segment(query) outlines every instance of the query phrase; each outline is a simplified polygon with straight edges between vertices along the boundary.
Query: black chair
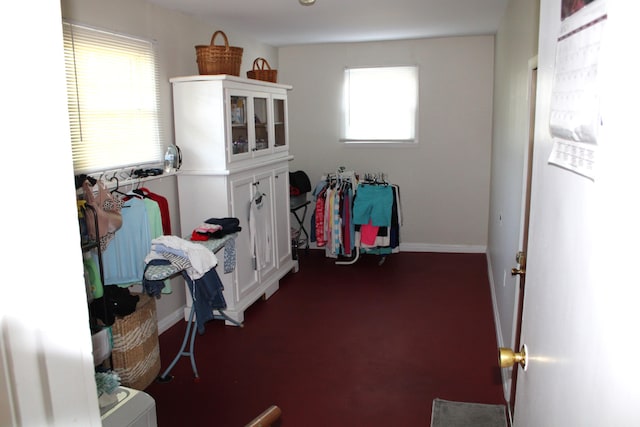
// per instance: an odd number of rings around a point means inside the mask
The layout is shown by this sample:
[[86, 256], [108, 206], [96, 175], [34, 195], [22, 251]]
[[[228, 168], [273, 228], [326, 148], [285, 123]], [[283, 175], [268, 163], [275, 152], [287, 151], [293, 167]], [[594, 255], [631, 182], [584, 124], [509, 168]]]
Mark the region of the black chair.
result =
[[309, 235], [304, 225], [304, 223], [308, 208], [311, 202], [308, 199], [308, 194], [311, 190], [311, 184], [308, 175], [303, 171], [289, 172], [290, 188], [290, 211], [296, 219], [297, 223], [292, 229], [292, 242], [294, 253], [294, 257], [296, 256], [295, 251], [298, 248], [303, 246], [309, 250]]

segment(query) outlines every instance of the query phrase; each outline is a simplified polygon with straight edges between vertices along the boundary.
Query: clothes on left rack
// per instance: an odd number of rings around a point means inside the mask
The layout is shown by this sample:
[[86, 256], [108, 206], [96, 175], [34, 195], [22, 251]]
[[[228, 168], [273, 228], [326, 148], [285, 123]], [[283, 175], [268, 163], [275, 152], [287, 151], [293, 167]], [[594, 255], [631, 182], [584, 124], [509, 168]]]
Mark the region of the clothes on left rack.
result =
[[[123, 203], [122, 212], [122, 226], [115, 235], [109, 245], [103, 253], [103, 259], [104, 281], [105, 285], [127, 285], [140, 282], [144, 269], [144, 259], [150, 247], [152, 231], [159, 225], [160, 234], [162, 233], [159, 219], [159, 211], [157, 206], [147, 205], [143, 199], [135, 197]], [[148, 209], [154, 210], [148, 214]]]
[[[167, 200], [163, 197], [144, 188], [133, 190], [125, 194], [116, 189], [109, 191], [103, 181], [94, 179], [98, 195], [94, 196], [94, 190], [88, 177], [83, 183], [84, 199], [100, 204], [103, 210], [98, 212], [100, 235], [100, 248], [102, 253], [103, 269], [103, 286], [115, 285], [125, 287], [140, 283], [145, 267], [144, 259], [150, 248], [152, 239], [161, 236], [170, 229], [169, 213]], [[162, 293], [172, 293], [170, 281], [166, 280]], [[98, 255], [95, 251], [91, 253], [92, 259], [97, 262]], [[117, 212], [118, 223], [111, 222]], [[104, 217], [105, 212], [110, 215]]]
[[[97, 195], [94, 195], [94, 186], [89, 179], [84, 179], [82, 186], [85, 200], [94, 210], [86, 210], [86, 221], [87, 231], [91, 239], [98, 241], [102, 251], [105, 251], [118, 230], [122, 227], [123, 219], [121, 213], [122, 202], [111, 195], [102, 181], [94, 181], [97, 188]], [[98, 231], [96, 229], [96, 217], [97, 221]]]
[[[159, 194], [153, 192], [145, 187], [141, 187], [132, 191], [134, 193], [140, 195], [153, 201], [157, 203], [160, 212], [162, 227], [162, 234], [167, 235], [172, 235], [171, 226], [171, 222], [168, 201], [165, 197]], [[124, 198], [127, 199], [133, 196], [128, 196]]]

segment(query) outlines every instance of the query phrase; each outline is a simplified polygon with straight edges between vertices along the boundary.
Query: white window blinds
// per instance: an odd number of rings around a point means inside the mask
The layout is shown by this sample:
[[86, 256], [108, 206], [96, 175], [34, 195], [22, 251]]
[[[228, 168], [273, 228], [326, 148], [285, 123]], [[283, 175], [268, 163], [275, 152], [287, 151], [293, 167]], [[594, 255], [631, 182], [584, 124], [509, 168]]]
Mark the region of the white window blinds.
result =
[[342, 141], [348, 143], [416, 143], [416, 126], [418, 107], [418, 70], [416, 66], [396, 66], [394, 67], [355, 68], [346, 68], [344, 78], [344, 99], [343, 132]]
[[152, 163], [160, 163], [162, 158], [162, 137], [159, 122], [159, 83], [156, 56], [153, 42], [64, 22], [63, 26], [68, 95], [68, 102], [75, 173], [86, 173]]

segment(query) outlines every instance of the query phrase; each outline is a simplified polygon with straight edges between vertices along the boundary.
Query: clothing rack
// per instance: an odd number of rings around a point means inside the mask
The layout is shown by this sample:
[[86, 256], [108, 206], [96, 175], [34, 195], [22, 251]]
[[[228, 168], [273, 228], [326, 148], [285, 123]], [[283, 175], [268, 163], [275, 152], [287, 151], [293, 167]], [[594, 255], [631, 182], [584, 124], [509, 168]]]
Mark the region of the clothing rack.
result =
[[85, 180], [89, 180], [92, 186], [100, 179], [110, 191], [116, 191], [121, 188], [128, 187], [132, 189], [139, 187], [142, 183], [154, 179], [158, 179], [163, 177], [164, 173], [163, 169], [149, 165], [141, 165], [92, 173], [75, 175], [75, 182], [76, 190], [80, 189], [81, 185]]
[[399, 191], [399, 187], [390, 183], [383, 172], [358, 173], [354, 171], [348, 171], [341, 166], [337, 171], [325, 174], [314, 190], [315, 201], [312, 222], [312, 241], [316, 241], [317, 247], [325, 247], [326, 256], [336, 258], [336, 265], [350, 265], [356, 263], [362, 253], [371, 253], [381, 255], [380, 266], [385, 260], [388, 254], [399, 252], [399, 229], [401, 221]]

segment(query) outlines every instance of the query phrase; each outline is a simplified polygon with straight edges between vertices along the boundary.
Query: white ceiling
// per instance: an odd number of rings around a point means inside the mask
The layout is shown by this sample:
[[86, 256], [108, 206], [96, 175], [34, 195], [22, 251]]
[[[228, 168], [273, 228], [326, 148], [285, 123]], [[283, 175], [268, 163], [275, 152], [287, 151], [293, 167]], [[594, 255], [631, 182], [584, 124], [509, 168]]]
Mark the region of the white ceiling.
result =
[[[241, 32], [255, 37], [258, 41], [275, 46], [317, 43], [391, 40], [464, 35], [495, 34], [509, 0], [317, 0], [313, 6], [301, 6], [297, 0], [149, 0], [150, 2], [164, 7], [200, 17], [228, 33], [237, 27]], [[225, 27], [220, 28], [221, 21]]]

